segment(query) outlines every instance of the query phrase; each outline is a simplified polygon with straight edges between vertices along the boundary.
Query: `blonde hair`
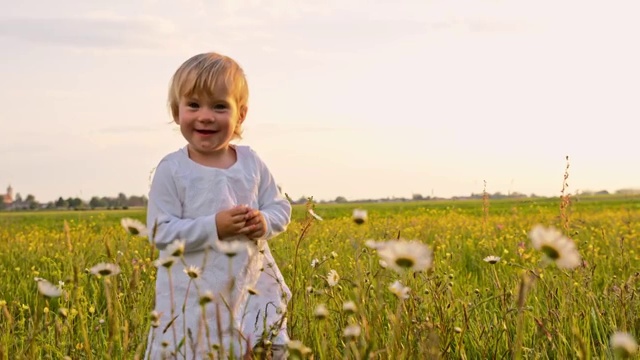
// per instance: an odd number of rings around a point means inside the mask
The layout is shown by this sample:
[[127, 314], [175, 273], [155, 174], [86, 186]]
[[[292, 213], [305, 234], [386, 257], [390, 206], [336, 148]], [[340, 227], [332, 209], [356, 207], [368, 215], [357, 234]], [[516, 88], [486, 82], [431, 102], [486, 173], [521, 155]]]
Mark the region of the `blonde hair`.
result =
[[[180, 100], [186, 97], [196, 97], [213, 98], [221, 93], [230, 95], [236, 102], [238, 112], [248, 104], [248, 84], [243, 70], [236, 61], [229, 57], [213, 52], [197, 54], [185, 61], [176, 71], [172, 77], [169, 89], [168, 104], [174, 121], [178, 121], [178, 111]], [[240, 122], [234, 131], [235, 137], [240, 138], [242, 131]]]

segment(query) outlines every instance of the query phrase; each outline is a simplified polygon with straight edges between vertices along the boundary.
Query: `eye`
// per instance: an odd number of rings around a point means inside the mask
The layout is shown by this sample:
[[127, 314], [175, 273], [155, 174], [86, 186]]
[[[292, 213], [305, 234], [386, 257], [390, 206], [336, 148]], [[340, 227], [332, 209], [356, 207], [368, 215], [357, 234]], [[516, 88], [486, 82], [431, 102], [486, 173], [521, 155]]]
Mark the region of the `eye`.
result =
[[186, 101], [186, 106], [192, 109], [198, 109], [200, 107], [198, 103], [193, 101], [188, 101], [187, 103]]
[[219, 103], [220, 104], [215, 104], [213, 107], [214, 110], [219, 111], [223, 111], [228, 109], [228, 108], [227, 104]]

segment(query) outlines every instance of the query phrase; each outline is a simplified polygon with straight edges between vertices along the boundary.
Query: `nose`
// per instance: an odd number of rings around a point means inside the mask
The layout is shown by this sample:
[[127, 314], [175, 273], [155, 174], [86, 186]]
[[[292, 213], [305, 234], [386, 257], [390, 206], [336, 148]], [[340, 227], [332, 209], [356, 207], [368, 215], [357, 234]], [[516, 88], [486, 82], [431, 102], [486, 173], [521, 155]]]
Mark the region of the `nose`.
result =
[[201, 107], [198, 111], [197, 121], [213, 121], [215, 120], [214, 111], [208, 107]]

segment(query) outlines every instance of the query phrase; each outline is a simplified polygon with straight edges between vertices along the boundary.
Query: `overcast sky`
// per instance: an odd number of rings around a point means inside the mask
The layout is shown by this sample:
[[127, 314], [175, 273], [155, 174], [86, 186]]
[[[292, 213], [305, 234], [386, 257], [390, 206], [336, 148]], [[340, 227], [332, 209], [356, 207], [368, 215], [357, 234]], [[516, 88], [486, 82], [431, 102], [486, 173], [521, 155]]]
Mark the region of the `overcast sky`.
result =
[[92, 196], [147, 195], [151, 173], [162, 157], [186, 144], [166, 109], [167, 85], [172, 74], [183, 61], [198, 52], [217, 51], [235, 58], [247, 72], [251, 100], [242, 144], [250, 145], [261, 155], [284, 190], [293, 198], [313, 195], [316, 199], [406, 197], [416, 193], [446, 197], [482, 192], [485, 179], [489, 193], [500, 191], [553, 196], [560, 195], [566, 155], [570, 158], [569, 192], [640, 187], [640, 152], [637, 125], [640, 118], [640, 22], [638, 1], [538, 0], [411, 1], [315, 0], [136, 1], [24, 0], [0, 4], [0, 194], [9, 183], [24, 196], [30, 193], [42, 202], [69, 196], [87, 199]]

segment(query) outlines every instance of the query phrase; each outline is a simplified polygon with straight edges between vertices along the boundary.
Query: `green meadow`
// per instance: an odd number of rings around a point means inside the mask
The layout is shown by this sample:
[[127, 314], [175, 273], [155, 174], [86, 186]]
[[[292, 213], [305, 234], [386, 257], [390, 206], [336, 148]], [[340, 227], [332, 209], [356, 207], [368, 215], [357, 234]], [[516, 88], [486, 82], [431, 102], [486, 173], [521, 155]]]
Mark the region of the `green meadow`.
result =
[[[613, 333], [624, 332], [636, 338], [640, 333], [640, 197], [605, 196], [577, 197], [561, 204], [560, 198], [546, 199], [439, 201], [351, 204], [309, 204], [322, 221], [311, 216], [304, 205], [296, 205], [289, 230], [269, 243], [293, 296], [288, 309], [289, 334], [293, 341], [290, 351], [292, 358], [338, 359], [604, 359], [637, 355], [614, 352], [610, 343]], [[145, 219], [144, 209], [125, 210], [0, 213], [0, 359], [137, 359], [143, 356], [150, 324], [155, 276], [158, 269], [153, 265], [157, 254], [146, 239], [129, 234], [120, 224], [121, 218]], [[422, 271], [396, 271], [382, 262], [376, 250], [365, 245], [366, 240], [389, 241], [396, 239], [415, 240], [428, 246], [433, 253], [429, 269]], [[533, 247], [528, 234], [536, 224], [555, 228], [574, 242], [582, 260], [576, 269], [563, 269]], [[100, 263], [115, 263], [120, 269], [120, 274], [105, 277], [93, 275], [89, 269]], [[45, 297], [38, 289], [38, 279], [45, 279], [61, 291], [58, 296]], [[366, 209], [369, 215], [363, 224], [353, 222], [352, 213], [355, 208]], [[403, 297], [389, 287], [398, 280]], [[492, 255], [500, 258], [489, 262], [483, 259]]]

